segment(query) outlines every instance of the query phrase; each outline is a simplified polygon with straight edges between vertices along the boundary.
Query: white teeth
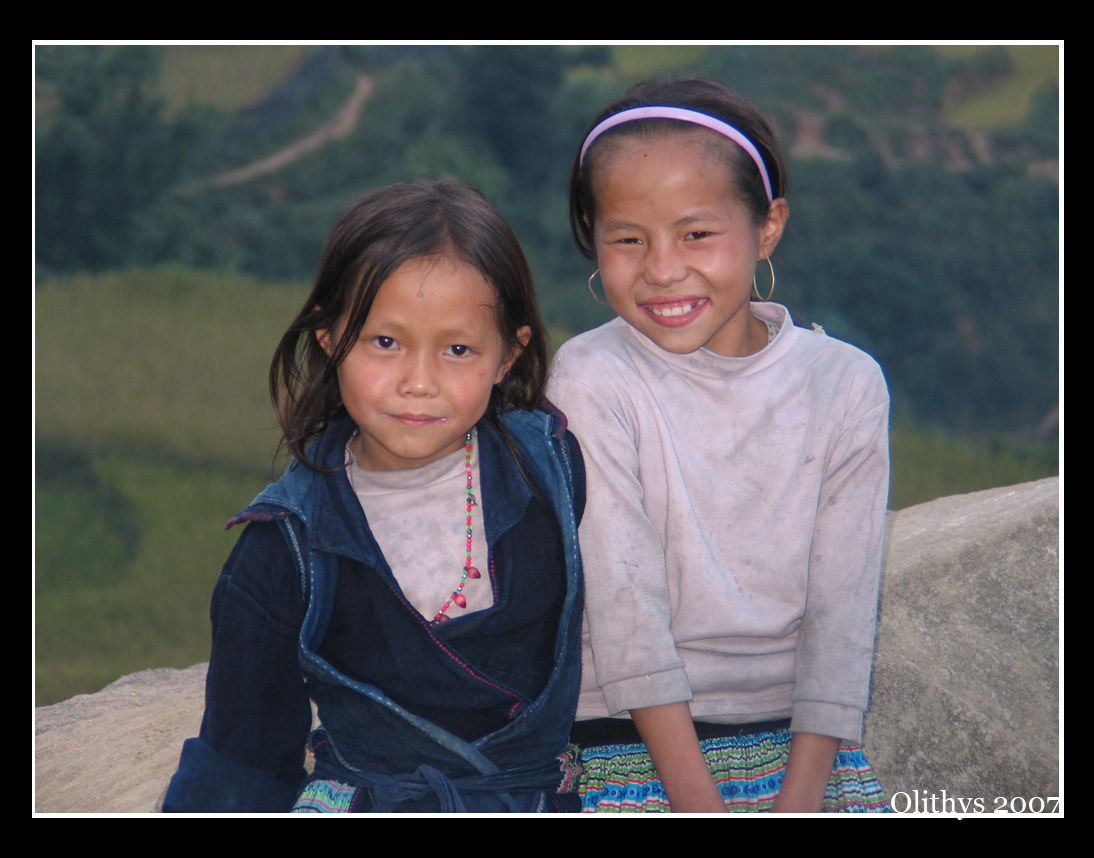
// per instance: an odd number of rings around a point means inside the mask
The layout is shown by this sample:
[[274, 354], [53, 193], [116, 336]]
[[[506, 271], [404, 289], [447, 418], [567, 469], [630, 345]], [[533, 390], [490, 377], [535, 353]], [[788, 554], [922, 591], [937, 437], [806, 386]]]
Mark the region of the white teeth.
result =
[[706, 299], [702, 299], [694, 304], [688, 304], [671, 308], [662, 309], [658, 309], [654, 307], [649, 307], [650, 311], [655, 314], [663, 317], [668, 316], [681, 316], [691, 312], [702, 304], [706, 303]]

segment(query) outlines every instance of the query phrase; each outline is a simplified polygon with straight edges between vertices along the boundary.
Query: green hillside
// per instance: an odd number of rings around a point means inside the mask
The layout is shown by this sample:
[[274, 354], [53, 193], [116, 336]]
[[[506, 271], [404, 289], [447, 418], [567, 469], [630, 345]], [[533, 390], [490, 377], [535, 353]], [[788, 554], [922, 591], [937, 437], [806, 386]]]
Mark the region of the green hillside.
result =
[[307, 293], [300, 285], [263, 285], [247, 278], [163, 269], [49, 281], [37, 290], [36, 614], [37, 696], [39, 704], [90, 691], [138, 668], [191, 665], [208, 657], [208, 603], [215, 578], [235, 539], [222, 528], [280, 469], [271, 458], [278, 439], [264, 383], [272, 348]]

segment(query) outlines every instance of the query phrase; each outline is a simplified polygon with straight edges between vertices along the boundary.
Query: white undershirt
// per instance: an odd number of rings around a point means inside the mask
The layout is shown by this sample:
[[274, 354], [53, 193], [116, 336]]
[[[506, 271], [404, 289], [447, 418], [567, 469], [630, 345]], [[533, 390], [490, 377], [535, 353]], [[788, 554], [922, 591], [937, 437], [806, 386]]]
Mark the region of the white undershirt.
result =
[[[407, 600], [427, 619], [431, 620], [459, 584], [466, 556], [466, 512], [467, 504], [465, 454], [464, 448], [420, 468], [391, 471], [372, 471], [361, 469], [347, 444], [346, 458], [350, 483], [362, 506], [370, 528]], [[472, 508], [472, 565], [480, 570], [481, 578], [468, 580], [462, 592], [467, 601], [467, 607], [461, 610], [454, 602], [445, 613], [453, 619], [468, 613], [492, 607], [493, 595], [487, 565], [487, 546], [481, 507], [477, 501]], [[480, 475], [477, 433], [473, 432], [472, 472], [474, 496], [479, 497]]]

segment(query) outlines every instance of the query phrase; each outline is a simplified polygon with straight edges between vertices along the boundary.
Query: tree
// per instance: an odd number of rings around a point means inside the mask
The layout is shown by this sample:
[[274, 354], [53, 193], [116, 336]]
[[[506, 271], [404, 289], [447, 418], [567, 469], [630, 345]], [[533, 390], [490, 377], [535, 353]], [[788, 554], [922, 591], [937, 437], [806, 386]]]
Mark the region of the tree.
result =
[[43, 117], [36, 153], [36, 232], [38, 261], [49, 268], [101, 270], [113, 266], [155, 261], [177, 253], [185, 220], [169, 192], [181, 180], [186, 166], [198, 156], [210, 129], [207, 121], [190, 112], [171, 122], [163, 118], [160, 104], [151, 93], [159, 72], [159, 49], [151, 46], [68, 46], [37, 48], [37, 81], [50, 89], [57, 106]]

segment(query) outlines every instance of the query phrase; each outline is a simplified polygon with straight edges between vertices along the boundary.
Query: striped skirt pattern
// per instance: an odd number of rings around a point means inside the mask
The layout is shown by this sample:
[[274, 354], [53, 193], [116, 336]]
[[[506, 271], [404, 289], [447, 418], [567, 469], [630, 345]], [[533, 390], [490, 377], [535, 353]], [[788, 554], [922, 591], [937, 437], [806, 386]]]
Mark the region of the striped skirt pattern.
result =
[[[702, 740], [700, 746], [727, 807], [732, 812], [769, 812], [781, 786], [789, 754], [791, 735], [789, 730], [781, 729], [776, 731]], [[583, 773], [579, 788], [583, 813], [602, 812], [650, 813], [670, 811], [669, 803], [650, 757], [643, 744], [616, 744], [582, 749]], [[845, 743], [838, 752], [822, 805], [822, 813], [891, 812], [888, 800], [860, 747]]]
[[292, 813], [352, 813], [359, 788], [330, 779], [313, 779], [307, 783], [292, 808]]

